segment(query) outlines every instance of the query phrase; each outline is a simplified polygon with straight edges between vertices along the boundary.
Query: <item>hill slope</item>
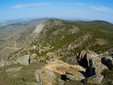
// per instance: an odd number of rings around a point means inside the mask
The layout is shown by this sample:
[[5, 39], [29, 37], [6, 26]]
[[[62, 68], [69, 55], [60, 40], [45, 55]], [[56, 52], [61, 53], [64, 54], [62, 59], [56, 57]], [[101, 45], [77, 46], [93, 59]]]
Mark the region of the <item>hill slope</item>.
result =
[[[27, 46], [27, 47], [22, 50], [12, 54], [12, 55], [8, 56], [11, 58], [12, 57], [14, 58], [22, 56], [26, 54], [31, 54], [35, 53], [43, 59], [44, 61], [48, 59], [50, 60], [51, 58], [49, 57], [58, 58], [65, 60], [63, 61], [67, 60], [68, 57], [72, 57], [76, 55], [79, 51], [86, 49], [89, 49], [98, 53], [100, 53], [106, 51], [112, 51], [113, 47], [113, 25], [107, 22], [103, 21], [90, 21], [92, 22], [77, 21], [73, 22], [60, 20], [58, 19], [46, 19], [48, 20], [44, 20], [41, 24], [41, 27], [39, 23], [38, 27], [40, 27], [33, 30], [35, 31], [32, 30], [33, 34], [34, 35], [30, 38], [34, 39], [31, 41], [27, 41], [29, 42]], [[39, 33], [36, 32], [35, 33], [36, 29], [41, 29]]]

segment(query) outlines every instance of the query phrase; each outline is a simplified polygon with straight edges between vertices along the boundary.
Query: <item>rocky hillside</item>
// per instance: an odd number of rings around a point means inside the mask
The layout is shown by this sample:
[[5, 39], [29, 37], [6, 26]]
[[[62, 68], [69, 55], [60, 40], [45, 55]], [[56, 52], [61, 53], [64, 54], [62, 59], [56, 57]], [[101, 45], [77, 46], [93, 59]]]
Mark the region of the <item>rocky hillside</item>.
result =
[[[72, 22], [55, 19], [48, 19], [50, 20], [45, 20], [38, 25], [37, 25], [35, 30], [33, 32], [33, 39], [31, 43], [29, 43], [28, 48], [25, 49], [18, 53], [11, 55], [11, 56], [15, 55], [18, 57], [22, 54], [21, 56], [26, 54], [30, 55], [34, 53], [35, 53], [42, 58], [39, 59], [44, 61], [56, 58], [59, 58], [65, 61], [69, 58], [74, 56], [79, 52], [82, 50], [87, 49], [94, 51], [98, 53], [103, 53], [101, 52], [107, 51], [112, 52], [113, 50], [113, 36], [112, 38], [113, 32], [113, 25], [109, 23], [104, 21], [100, 21], [84, 22], [80, 21]], [[53, 56], [52, 57], [52, 58], [49, 57]]]
[[[108, 83], [113, 84], [112, 80], [110, 79], [113, 79], [113, 75], [108, 76], [109, 73], [113, 73], [112, 69], [113, 67], [113, 26], [112, 24], [105, 21], [89, 21], [91, 22], [85, 21], [67, 21], [56, 19], [43, 19], [39, 20], [33, 20], [22, 23], [16, 23], [3, 26], [0, 27], [0, 36], [0, 49], [0, 55], [1, 53], [0, 60], [0, 76], [2, 76], [0, 79], [0, 85], [21, 85], [19, 84], [26, 85], [59, 85], [85, 85], [83, 84], [90, 85], [94, 84], [101, 85], [108, 85]], [[12, 73], [16, 73], [13, 76]], [[106, 81], [104, 80], [107, 79]]]

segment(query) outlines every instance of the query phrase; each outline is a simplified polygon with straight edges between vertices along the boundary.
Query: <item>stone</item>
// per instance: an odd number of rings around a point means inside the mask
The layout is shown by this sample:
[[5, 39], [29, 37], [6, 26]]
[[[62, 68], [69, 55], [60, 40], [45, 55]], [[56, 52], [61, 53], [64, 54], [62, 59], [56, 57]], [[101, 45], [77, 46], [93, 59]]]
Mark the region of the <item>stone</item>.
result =
[[53, 71], [52, 71], [45, 69], [40, 69], [36, 71], [35, 74], [36, 79], [38, 83], [38, 85], [56, 85], [57, 81], [56, 83], [56, 76]]
[[37, 53], [36, 55], [35, 53], [31, 55], [30, 58], [30, 63], [36, 62], [37, 60]]
[[30, 55], [24, 55], [24, 56], [17, 59], [16, 63], [23, 65], [29, 65], [30, 61]]
[[87, 83], [94, 84], [100, 84], [101, 83], [103, 78], [104, 78], [103, 75], [99, 74], [101, 75], [95, 75], [88, 78], [87, 79]]
[[10, 68], [6, 69], [6, 72], [15, 72], [20, 71], [23, 67], [21, 65], [20, 67]]

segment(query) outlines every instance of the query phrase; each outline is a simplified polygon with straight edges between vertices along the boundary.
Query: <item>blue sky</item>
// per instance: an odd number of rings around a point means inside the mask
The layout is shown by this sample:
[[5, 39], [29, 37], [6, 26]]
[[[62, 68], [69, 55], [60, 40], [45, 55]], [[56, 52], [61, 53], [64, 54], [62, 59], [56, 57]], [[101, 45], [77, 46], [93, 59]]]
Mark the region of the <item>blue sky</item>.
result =
[[105, 20], [113, 23], [113, 0], [0, 0], [0, 21], [5, 20], [19, 19], [26, 18], [34, 18], [51, 17], [60, 18], [71, 19], [75, 19], [92, 20]]

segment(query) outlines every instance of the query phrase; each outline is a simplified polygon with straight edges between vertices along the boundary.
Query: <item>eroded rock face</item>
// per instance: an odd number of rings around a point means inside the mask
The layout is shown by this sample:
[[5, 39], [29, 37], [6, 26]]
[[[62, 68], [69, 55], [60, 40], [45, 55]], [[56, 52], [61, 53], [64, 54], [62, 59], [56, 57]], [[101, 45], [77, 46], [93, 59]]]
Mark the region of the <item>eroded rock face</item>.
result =
[[45, 69], [39, 69], [41, 70], [37, 70], [35, 73], [35, 76], [38, 83], [38, 85], [56, 85], [57, 81], [56, 80], [56, 76], [53, 71], [52, 71]]
[[29, 65], [30, 61], [30, 55], [24, 55], [24, 56], [17, 59], [16, 63], [24, 65]]

